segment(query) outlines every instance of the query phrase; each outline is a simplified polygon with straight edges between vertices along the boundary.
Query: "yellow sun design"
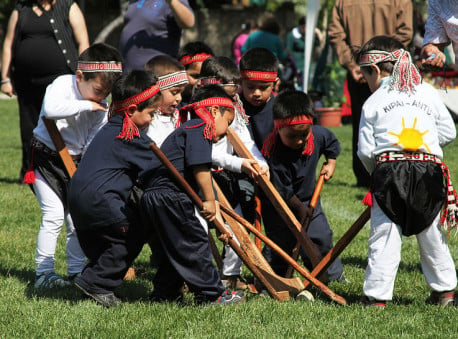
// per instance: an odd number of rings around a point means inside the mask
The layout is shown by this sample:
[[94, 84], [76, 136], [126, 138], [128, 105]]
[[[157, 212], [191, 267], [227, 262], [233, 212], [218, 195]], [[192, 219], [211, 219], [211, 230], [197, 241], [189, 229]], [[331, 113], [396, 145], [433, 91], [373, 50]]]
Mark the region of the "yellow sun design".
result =
[[418, 151], [421, 146], [424, 145], [426, 149], [429, 154], [431, 152], [428, 145], [424, 143], [423, 139], [423, 135], [429, 132], [429, 130], [422, 132], [418, 131], [415, 127], [417, 122], [417, 118], [414, 119], [413, 126], [410, 128], [405, 128], [404, 116], [402, 119], [402, 130], [400, 134], [397, 134], [393, 132], [388, 132], [388, 134], [398, 137], [398, 142], [392, 146], [401, 145], [406, 151]]

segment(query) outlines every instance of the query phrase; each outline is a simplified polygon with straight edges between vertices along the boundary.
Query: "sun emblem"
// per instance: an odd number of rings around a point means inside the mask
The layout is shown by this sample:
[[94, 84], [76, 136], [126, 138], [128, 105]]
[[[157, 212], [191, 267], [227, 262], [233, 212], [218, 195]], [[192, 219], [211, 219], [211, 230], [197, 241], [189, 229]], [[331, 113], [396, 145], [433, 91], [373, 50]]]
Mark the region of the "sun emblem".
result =
[[388, 134], [398, 137], [398, 142], [392, 146], [401, 145], [406, 151], [418, 151], [420, 147], [424, 145], [424, 146], [429, 154], [431, 152], [427, 144], [425, 144], [423, 140], [423, 136], [430, 131], [428, 130], [422, 132], [418, 131], [415, 127], [417, 122], [417, 118], [414, 119], [413, 125], [410, 129], [405, 127], [404, 116], [402, 119], [402, 130], [400, 134], [397, 134], [393, 132], [388, 132]]

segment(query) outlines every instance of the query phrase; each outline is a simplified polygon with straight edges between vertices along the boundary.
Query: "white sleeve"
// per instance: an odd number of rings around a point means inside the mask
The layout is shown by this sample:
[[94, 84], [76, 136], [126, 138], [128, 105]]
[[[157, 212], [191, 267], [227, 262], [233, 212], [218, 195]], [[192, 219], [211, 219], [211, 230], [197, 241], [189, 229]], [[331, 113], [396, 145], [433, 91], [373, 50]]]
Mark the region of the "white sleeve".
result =
[[221, 167], [227, 170], [239, 173], [241, 173], [243, 159], [237, 156], [228, 153], [228, 143], [226, 135], [225, 137], [221, 139], [216, 143], [213, 144], [212, 149], [212, 163], [217, 166]]
[[257, 161], [261, 167], [266, 166], [268, 166], [266, 161], [252, 138], [246, 125], [243, 125], [237, 132], [238, 135], [241, 140], [253, 156]]
[[42, 108], [43, 115], [48, 118], [56, 120], [70, 117], [85, 111], [92, 111], [92, 103], [88, 100], [78, 100], [68, 96], [69, 90], [67, 81], [61, 81], [62, 79], [58, 78], [47, 87], [45, 96], [44, 96]]
[[376, 146], [375, 142], [374, 133], [374, 128], [372, 123], [368, 119], [366, 115], [365, 105], [363, 105], [359, 128], [359, 132], [358, 147], [357, 154], [366, 169], [369, 173], [373, 172], [376, 164], [374, 154], [373, 152]]

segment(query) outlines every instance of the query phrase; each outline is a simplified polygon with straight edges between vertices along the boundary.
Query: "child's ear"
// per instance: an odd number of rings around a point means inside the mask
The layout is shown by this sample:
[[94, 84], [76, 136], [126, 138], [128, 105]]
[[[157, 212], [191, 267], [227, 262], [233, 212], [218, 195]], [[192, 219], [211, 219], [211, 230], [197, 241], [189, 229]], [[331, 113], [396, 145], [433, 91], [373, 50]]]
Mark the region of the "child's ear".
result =
[[127, 115], [130, 117], [132, 117], [134, 113], [138, 111], [138, 106], [134, 104], [129, 106], [128, 107], [126, 110]]
[[77, 70], [75, 73], [76, 77], [76, 81], [78, 82], [82, 82], [84, 79], [84, 75], [82, 71], [81, 70]]
[[370, 66], [373, 70], [373, 72], [374, 70], [379, 77], [381, 72], [380, 69], [376, 64], [375, 64], [371, 64]]

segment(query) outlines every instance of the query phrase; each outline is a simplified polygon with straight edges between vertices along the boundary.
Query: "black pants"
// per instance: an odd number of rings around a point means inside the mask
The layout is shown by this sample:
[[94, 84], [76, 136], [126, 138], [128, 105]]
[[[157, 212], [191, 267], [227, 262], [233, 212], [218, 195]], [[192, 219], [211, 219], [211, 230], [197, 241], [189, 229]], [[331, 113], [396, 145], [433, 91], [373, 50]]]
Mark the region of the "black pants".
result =
[[158, 188], [145, 191], [142, 200], [142, 210], [144, 214], [144, 221], [155, 227], [161, 246], [157, 247], [159, 266], [154, 281], [154, 295], [167, 298], [172, 298], [178, 295], [184, 282], [186, 282], [191, 292], [193, 292], [197, 301], [213, 301], [225, 291], [217, 271], [213, 264], [211, 251], [209, 246], [207, 234], [195, 215], [194, 205], [185, 193], [166, 188]]
[[127, 271], [131, 264], [141, 251], [145, 240], [144, 234], [139, 226], [135, 225], [130, 228], [127, 222], [123, 225], [113, 225], [106, 227], [94, 228], [86, 230], [76, 229], [79, 242], [81, 247], [89, 262], [83, 271], [81, 277], [84, 282], [84, 288], [93, 293], [108, 293], [113, 291], [116, 287], [120, 286]]
[[348, 84], [348, 88], [350, 96], [352, 113], [351, 117], [352, 121], [352, 150], [353, 170], [357, 180], [357, 185], [360, 186], [369, 187], [370, 183], [370, 176], [361, 161], [357, 155], [358, 144], [359, 126], [361, 115], [362, 107], [367, 98], [371, 95], [371, 91], [366, 83], [357, 83], [353, 78], [349, 72], [347, 76]]

